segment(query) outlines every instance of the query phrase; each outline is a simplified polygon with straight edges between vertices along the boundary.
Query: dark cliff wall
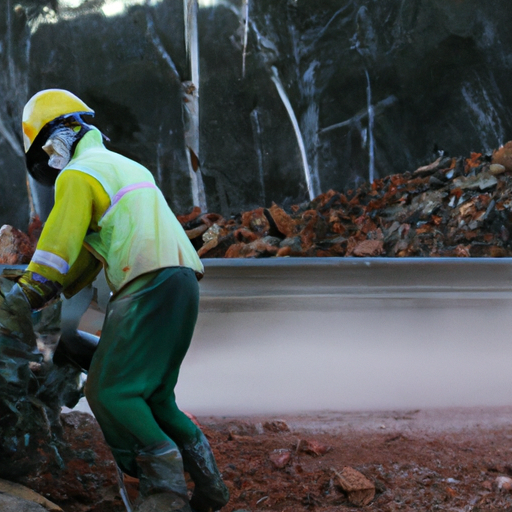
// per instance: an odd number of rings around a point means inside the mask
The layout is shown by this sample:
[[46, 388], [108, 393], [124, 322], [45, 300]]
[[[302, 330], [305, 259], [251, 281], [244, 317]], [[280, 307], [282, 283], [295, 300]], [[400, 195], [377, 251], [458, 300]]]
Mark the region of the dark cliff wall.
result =
[[[209, 210], [226, 214], [261, 205], [296, 202], [308, 196], [308, 183], [313, 192], [352, 187], [362, 180], [410, 170], [433, 159], [439, 150], [453, 156], [492, 150], [512, 138], [512, 32], [512, 4], [507, 0], [484, 2], [476, 0], [337, 0], [249, 0], [247, 21], [245, 0], [213, 2], [199, 9], [200, 101], [200, 162]], [[111, 138], [110, 147], [143, 163], [152, 171], [174, 210], [180, 214], [192, 208], [192, 193], [185, 148], [181, 82], [190, 79], [184, 41], [183, 3], [173, 0], [130, 6], [117, 15], [106, 15], [108, 3], [75, 2], [72, 9], [67, 3], [0, 0], [0, 89], [3, 98], [0, 107], [0, 222], [25, 226], [28, 208], [20, 131], [21, 108], [30, 95], [44, 87], [67, 87], [98, 111], [94, 122]]]

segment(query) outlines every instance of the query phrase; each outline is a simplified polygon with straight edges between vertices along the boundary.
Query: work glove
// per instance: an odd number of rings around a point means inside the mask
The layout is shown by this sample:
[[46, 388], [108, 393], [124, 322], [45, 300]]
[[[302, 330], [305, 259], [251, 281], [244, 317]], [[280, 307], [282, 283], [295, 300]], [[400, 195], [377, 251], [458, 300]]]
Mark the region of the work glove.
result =
[[32, 309], [26, 295], [24, 294], [20, 285], [17, 282], [8, 293], [3, 298], [0, 294], [0, 330], [8, 335], [17, 337], [30, 346], [36, 347], [36, 340], [31, 319], [32, 313]]
[[31, 346], [36, 346], [36, 340], [33, 328], [32, 317], [32, 311], [40, 309], [59, 294], [62, 288], [60, 284], [49, 280], [38, 274], [30, 271], [25, 271], [17, 282], [5, 296], [0, 305], [0, 329], [3, 329], [6, 334], [17, 336], [23, 341]]
[[18, 282], [32, 310], [40, 309], [60, 294], [62, 287], [59, 283], [49, 280], [34, 272], [29, 271], [25, 271], [20, 278]]

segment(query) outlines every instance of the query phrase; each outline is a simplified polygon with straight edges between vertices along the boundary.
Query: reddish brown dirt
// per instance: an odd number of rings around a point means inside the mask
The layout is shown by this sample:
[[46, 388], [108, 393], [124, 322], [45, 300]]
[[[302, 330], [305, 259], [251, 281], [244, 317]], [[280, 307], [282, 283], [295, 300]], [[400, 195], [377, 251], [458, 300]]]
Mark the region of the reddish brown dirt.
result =
[[[512, 408], [487, 409], [356, 413], [329, 413], [305, 416], [224, 418], [208, 417], [199, 420], [214, 449], [218, 463], [231, 492], [231, 500], [224, 511], [334, 512], [355, 510], [333, 478], [333, 471], [349, 466], [359, 471], [376, 485], [377, 492], [374, 500], [362, 510], [375, 511], [512, 511], [512, 493], [498, 490], [494, 482], [498, 476], [512, 476]], [[64, 423], [69, 438], [85, 456], [84, 462], [71, 464], [59, 480], [58, 489], [32, 482], [32, 486], [57, 503], [67, 512], [120, 512], [124, 509], [116, 493], [113, 468], [95, 421], [81, 413], [71, 413], [77, 417]], [[137, 481], [128, 482], [132, 497], [136, 496]]]
[[[292, 431], [280, 431], [270, 418], [233, 419], [202, 421], [217, 451], [219, 464], [232, 493], [232, 499], [225, 512], [244, 510], [306, 511], [327, 512], [355, 510], [333, 480], [333, 469], [340, 471], [345, 465], [355, 468], [376, 484], [377, 492], [375, 500], [363, 509], [387, 512], [402, 510], [434, 511], [512, 511], [512, 494], [498, 491], [494, 484], [497, 476], [512, 474], [512, 423], [496, 421], [500, 410], [495, 417], [491, 411], [451, 411], [348, 414], [284, 418]], [[276, 457], [277, 450], [287, 450], [291, 457], [284, 467], [278, 469], [271, 459]], [[331, 448], [322, 455], [322, 446]]]

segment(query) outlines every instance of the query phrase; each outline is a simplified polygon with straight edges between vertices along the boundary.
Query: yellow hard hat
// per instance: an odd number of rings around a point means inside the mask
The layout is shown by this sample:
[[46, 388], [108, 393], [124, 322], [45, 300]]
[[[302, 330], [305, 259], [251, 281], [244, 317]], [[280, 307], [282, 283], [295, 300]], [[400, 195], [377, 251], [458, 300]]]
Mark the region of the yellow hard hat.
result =
[[45, 125], [50, 122], [62, 116], [73, 113], [94, 115], [94, 111], [88, 107], [85, 103], [72, 93], [66, 90], [60, 89], [48, 89], [36, 93], [26, 104], [23, 111], [22, 122], [25, 153], [27, 153], [35, 139]]

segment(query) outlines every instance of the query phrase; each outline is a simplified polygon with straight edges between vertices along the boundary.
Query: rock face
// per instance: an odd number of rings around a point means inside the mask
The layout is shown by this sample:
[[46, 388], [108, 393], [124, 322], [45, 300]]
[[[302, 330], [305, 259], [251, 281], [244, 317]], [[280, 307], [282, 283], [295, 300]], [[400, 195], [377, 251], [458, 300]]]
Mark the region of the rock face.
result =
[[[62, 351], [56, 349], [61, 329], [61, 301], [51, 303], [44, 309], [32, 315], [35, 337], [29, 333], [8, 332], [0, 323], [0, 478], [10, 482], [0, 481], [0, 511], [35, 512], [44, 509], [30, 501], [37, 501], [26, 488], [22, 493], [13, 482], [21, 484], [38, 493], [46, 510], [60, 510], [59, 505], [68, 512], [120, 512], [124, 510], [117, 486], [115, 464], [95, 419], [88, 414], [76, 412], [61, 415], [63, 406], [74, 407], [82, 396], [85, 379], [81, 369], [70, 362]], [[0, 279], [0, 303], [11, 287], [20, 270], [5, 270]], [[43, 495], [58, 504], [50, 508]], [[14, 494], [29, 501], [14, 499]]]
[[[23, 478], [23, 484], [43, 495], [48, 496], [66, 512], [126, 512], [120, 496], [116, 476], [116, 467], [110, 451], [105, 442], [99, 426], [94, 417], [89, 414], [74, 411], [60, 416], [60, 420], [62, 427], [62, 446], [60, 452], [64, 463], [59, 467], [49, 467], [43, 468], [37, 473]], [[126, 485], [131, 499], [135, 501], [137, 494], [137, 486], [130, 482]]]
[[[126, 0], [121, 10], [113, 11], [114, 3], [43, 1], [22, 0], [17, 3], [1, 0], [0, 25], [3, 72], [0, 81], [3, 102], [0, 108], [0, 194], [14, 198], [0, 203], [0, 222], [25, 226], [28, 209], [20, 128], [21, 110], [28, 97], [39, 89], [58, 86], [73, 90], [98, 112], [95, 121], [111, 139], [111, 148], [136, 159], [150, 168], [177, 214], [190, 210], [198, 187], [204, 186], [208, 210], [227, 214], [260, 206], [299, 202], [331, 189], [344, 190], [365, 181], [421, 166], [441, 150], [450, 156], [489, 151], [500, 146], [511, 134], [512, 35], [508, 29], [512, 20], [508, 0], [491, 2], [423, 0], [377, 2], [366, 0], [308, 2], [295, 0], [198, 2], [198, 68], [191, 69], [185, 39], [195, 26], [185, 27], [182, 2], [165, 1], [149, 4]], [[186, 151], [196, 117], [199, 121], [198, 157], [200, 181]], [[34, 198], [35, 208], [44, 216], [52, 202], [50, 189]], [[192, 100], [194, 78], [199, 88], [199, 112]], [[189, 39], [191, 55], [195, 54], [193, 40]]]
[[[0, 331], [0, 478], [21, 482], [26, 477], [58, 469], [64, 465], [61, 452], [65, 445], [63, 441], [60, 415], [63, 404], [72, 408], [82, 395], [82, 387], [81, 370], [63, 361], [58, 362], [53, 353], [59, 338], [61, 305], [58, 301], [33, 314], [35, 337], [28, 336], [24, 333], [11, 333], [2, 327]], [[0, 276], [0, 301], [13, 284], [11, 280]]]

